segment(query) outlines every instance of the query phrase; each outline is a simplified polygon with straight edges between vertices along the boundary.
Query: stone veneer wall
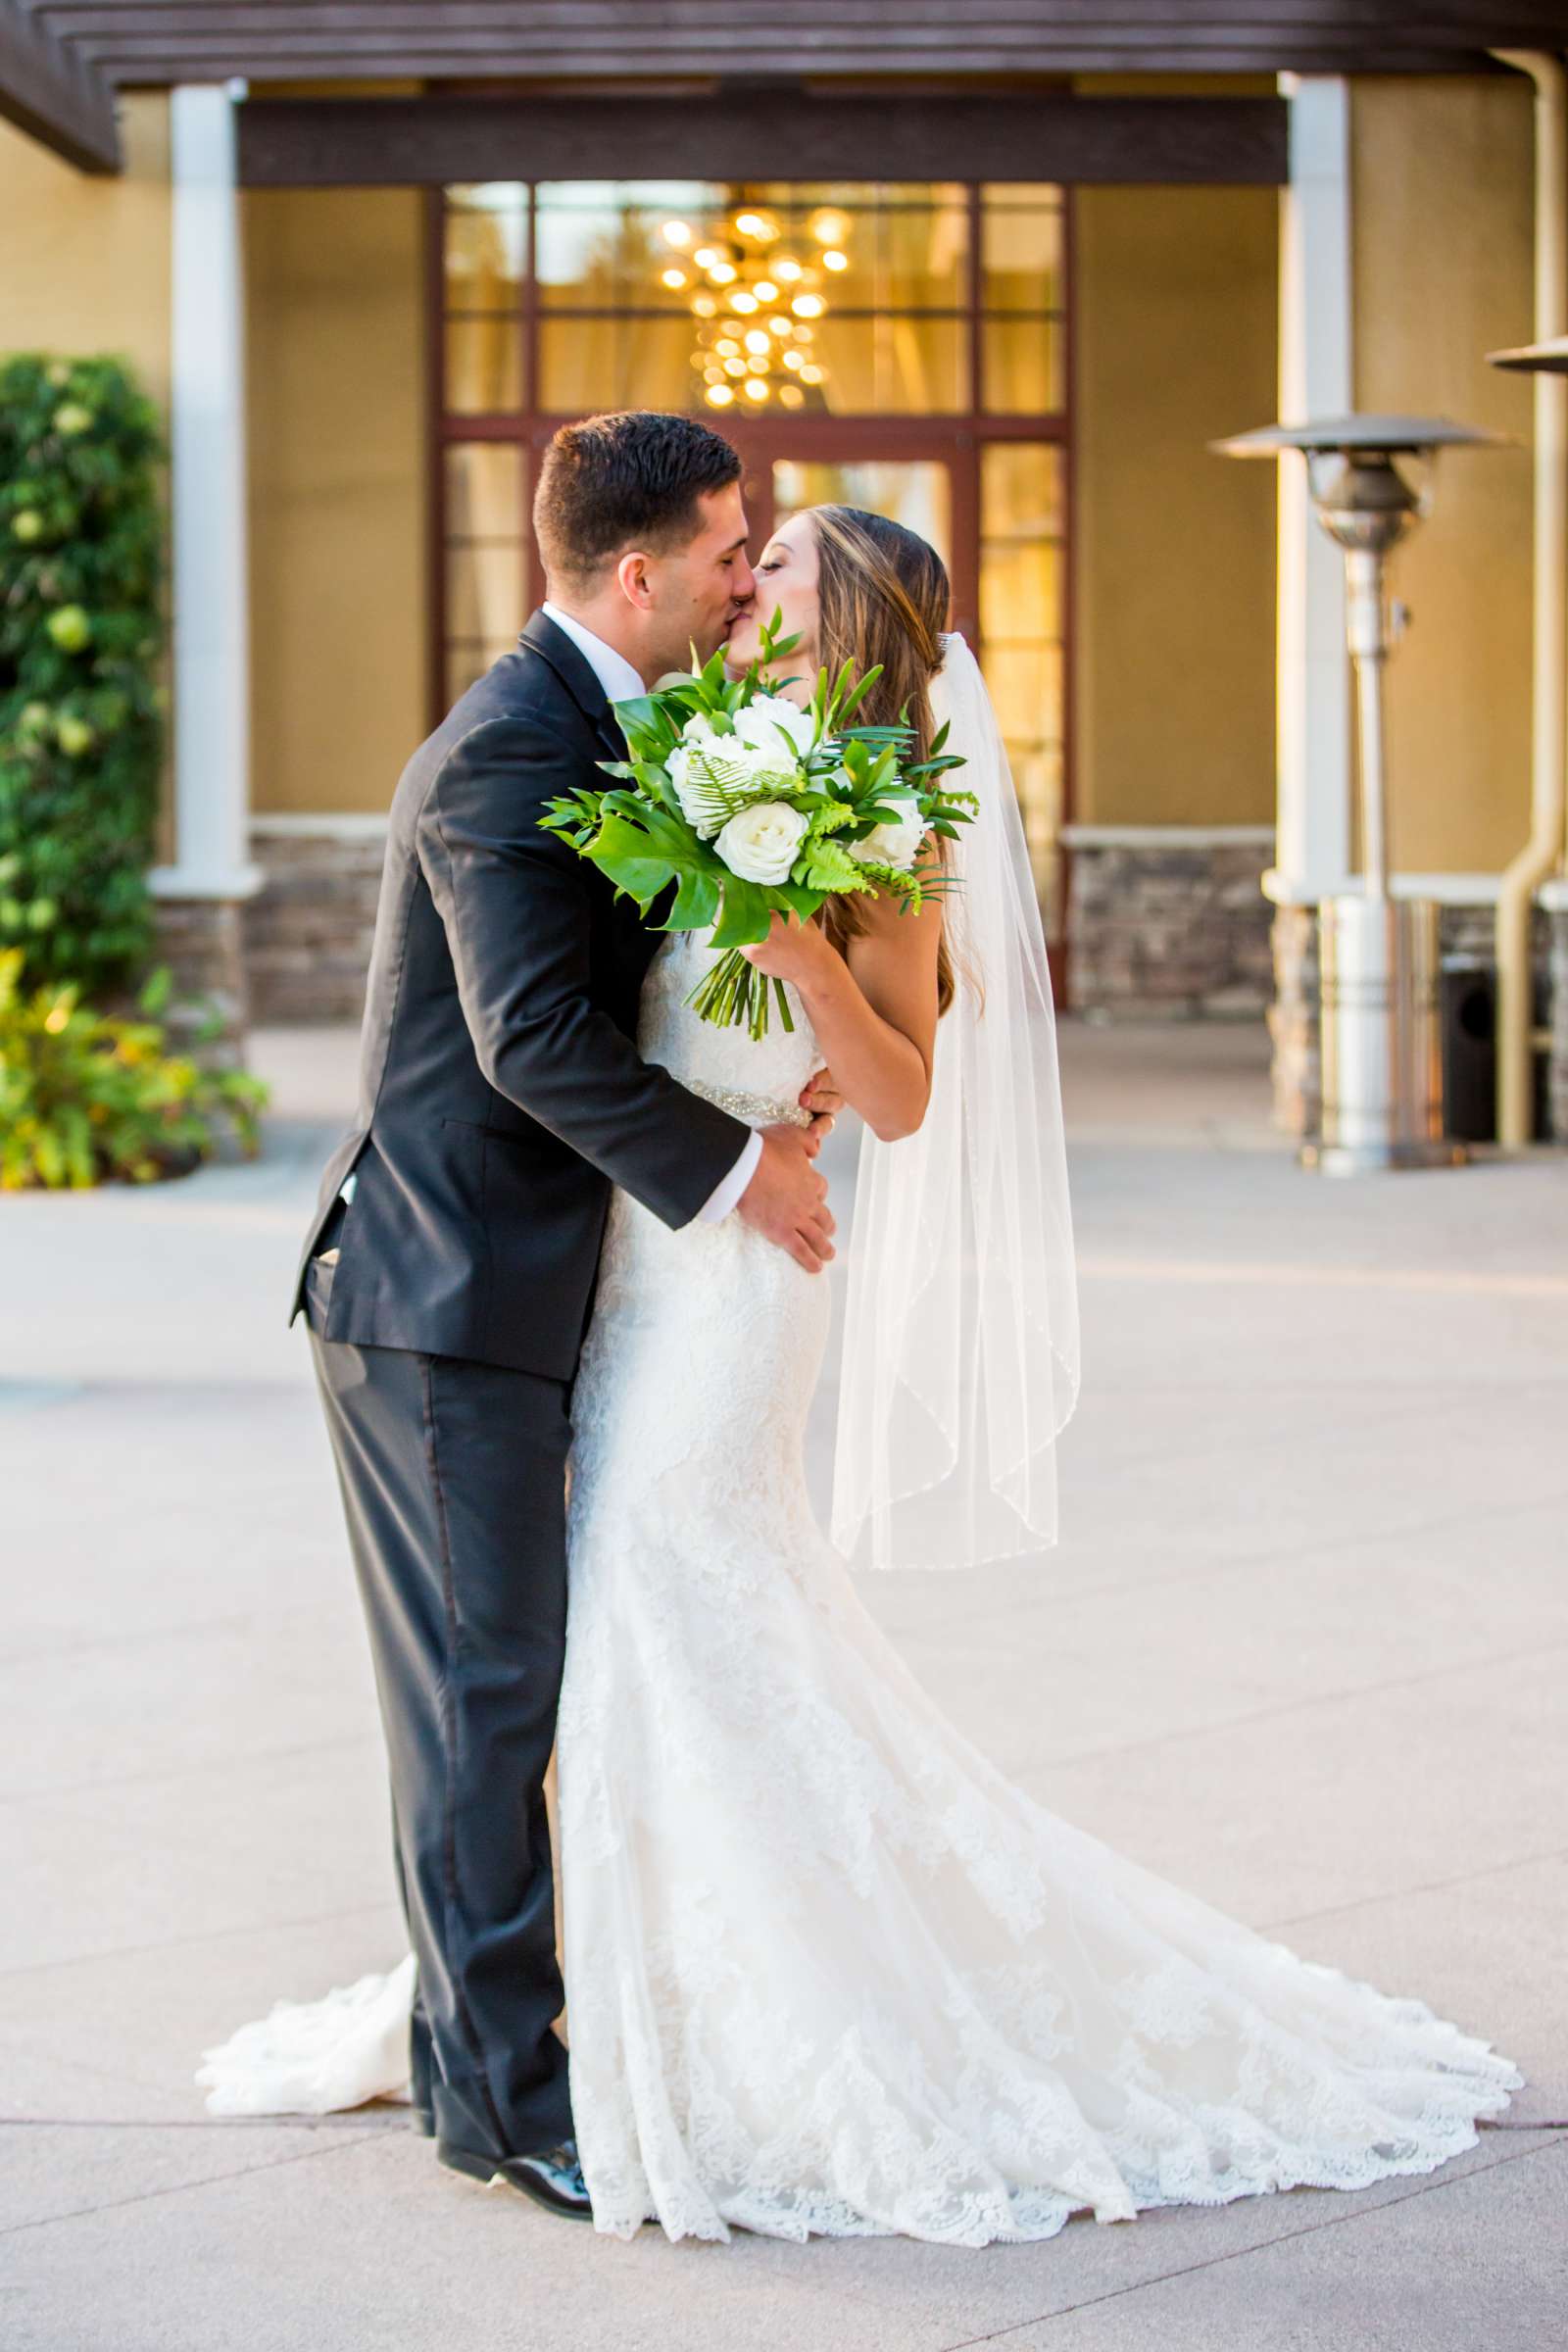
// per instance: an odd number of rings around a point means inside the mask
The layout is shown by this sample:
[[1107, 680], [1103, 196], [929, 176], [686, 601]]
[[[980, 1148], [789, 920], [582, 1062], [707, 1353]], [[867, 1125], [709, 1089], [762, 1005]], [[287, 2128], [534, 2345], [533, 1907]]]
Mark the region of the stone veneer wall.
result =
[[1273, 833], [1267, 828], [1066, 827], [1069, 874], [1066, 920], [1069, 1005], [1090, 1017], [1130, 1019], [1262, 1018], [1272, 996], [1271, 906], [1261, 892], [1261, 876], [1272, 860]]
[[163, 1018], [174, 1050], [191, 1053], [212, 1067], [242, 1067], [245, 1059], [245, 1034], [252, 1012], [245, 960], [242, 903], [226, 900], [171, 897], [155, 901], [155, 962], [169, 968], [172, 982], [172, 1003]]
[[314, 828], [274, 823], [259, 825], [252, 836], [251, 856], [266, 877], [263, 888], [244, 907], [244, 948], [254, 1023], [359, 1023], [362, 1013], [385, 848], [385, 826], [377, 821], [324, 823]]
[[[1273, 1044], [1274, 1123], [1286, 1134], [1305, 1138], [1317, 1135], [1322, 1117], [1316, 906], [1282, 905], [1273, 909], [1272, 943], [1275, 990], [1267, 1020]], [[1538, 979], [1546, 973], [1549, 947], [1555, 1036], [1552, 1063], [1552, 1134], [1568, 1140], [1568, 914], [1547, 915], [1538, 908], [1533, 929], [1533, 954]], [[1487, 904], [1444, 906], [1440, 915], [1440, 957], [1462, 956], [1491, 963], [1494, 956], [1495, 908]]]

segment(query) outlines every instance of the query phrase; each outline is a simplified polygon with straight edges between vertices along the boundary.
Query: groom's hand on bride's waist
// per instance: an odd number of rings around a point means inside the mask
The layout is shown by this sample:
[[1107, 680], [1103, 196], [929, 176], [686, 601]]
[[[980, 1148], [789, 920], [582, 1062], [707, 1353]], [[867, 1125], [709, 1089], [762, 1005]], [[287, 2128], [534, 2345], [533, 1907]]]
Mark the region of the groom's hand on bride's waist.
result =
[[816, 1273], [835, 1254], [831, 1238], [836, 1224], [826, 1205], [827, 1186], [814, 1164], [829, 1120], [817, 1116], [809, 1129], [781, 1124], [761, 1129], [762, 1150], [756, 1169], [739, 1202], [737, 1213], [752, 1227], [788, 1253], [807, 1271]]

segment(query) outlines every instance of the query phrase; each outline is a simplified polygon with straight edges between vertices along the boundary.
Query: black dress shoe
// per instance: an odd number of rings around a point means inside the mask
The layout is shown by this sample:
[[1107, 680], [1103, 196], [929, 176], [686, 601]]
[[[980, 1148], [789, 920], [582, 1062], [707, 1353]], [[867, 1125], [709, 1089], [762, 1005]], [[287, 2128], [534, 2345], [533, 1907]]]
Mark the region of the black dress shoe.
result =
[[543, 2153], [492, 2156], [467, 2149], [446, 2138], [437, 2138], [437, 2157], [444, 2166], [492, 2186], [506, 2185], [519, 2191], [547, 2209], [567, 2218], [592, 2220], [592, 2210], [574, 2141], [568, 2140]]

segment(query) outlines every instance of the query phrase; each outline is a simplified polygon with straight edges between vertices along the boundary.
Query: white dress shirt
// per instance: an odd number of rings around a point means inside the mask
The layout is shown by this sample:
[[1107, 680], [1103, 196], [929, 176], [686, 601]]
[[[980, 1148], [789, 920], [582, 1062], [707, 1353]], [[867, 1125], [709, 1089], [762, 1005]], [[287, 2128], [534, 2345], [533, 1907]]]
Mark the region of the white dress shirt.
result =
[[[645, 681], [628, 660], [554, 603], [546, 600], [541, 610], [572, 642], [588, 662], [611, 703], [646, 693]], [[710, 1197], [699, 1214], [704, 1221], [716, 1221], [731, 1211], [750, 1183], [762, 1151], [760, 1135], [753, 1132], [732, 1168]]]

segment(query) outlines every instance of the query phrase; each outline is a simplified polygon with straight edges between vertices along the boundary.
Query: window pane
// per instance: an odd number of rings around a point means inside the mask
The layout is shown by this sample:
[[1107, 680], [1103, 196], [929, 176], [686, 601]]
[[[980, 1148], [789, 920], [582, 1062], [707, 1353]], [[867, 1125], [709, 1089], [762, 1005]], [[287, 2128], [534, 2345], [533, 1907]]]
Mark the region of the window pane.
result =
[[449, 311], [481, 312], [516, 309], [526, 266], [526, 220], [522, 210], [448, 209], [444, 225], [445, 305]]
[[497, 659], [515, 650], [510, 638], [487, 644], [455, 644], [448, 648], [446, 663], [446, 690], [449, 709], [477, 679], [483, 676]]
[[924, 537], [952, 566], [951, 475], [946, 464], [922, 461], [813, 462], [778, 461], [773, 467], [775, 527], [804, 508], [824, 504], [846, 504], [883, 514]]
[[1061, 247], [1062, 216], [1056, 211], [999, 210], [988, 207], [982, 223], [984, 262], [981, 298], [985, 308], [1008, 311], [1057, 310], [1062, 305]]
[[541, 321], [539, 332], [540, 371], [539, 406], [546, 414], [578, 414], [632, 406], [676, 411], [700, 405], [701, 384], [691, 365], [696, 344], [694, 320], [621, 316]]
[[[815, 188], [777, 183], [761, 191], [754, 210], [773, 233], [763, 240], [741, 241], [742, 253], [757, 252], [777, 273], [777, 281], [786, 292], [793, 281], [820, 294], [831, 310], [962, 309], [967, 301], [968, 212], [962, 189], [949, 185], [853, 183]], [[797, 281], [786, 275], [792, 263], [806, 273]]]
[[522, 457], [518, 447], [502, 443], [467, 442], [449, 446], [446, 455], [446, 531], [449, 542], [481, 540], [516, 542], [520, 533], [522, 503]]
[[1002, 642], [1013, 637], [1031, 641], [1056, 638], [1060, 633], [1060, 550], [1051, 542], [1001, 543], [988, 540], [981, 543], [981, 629], [988, 642]]
[[521, 330], [518, 320], [502, 315], [486, 317], [460, 317], [447, 319], [445, 330], [445, 403], [448, 413], [466, 415], [518, 412], [522, 403]]
[[448, 207], [460, 210], [479, 209], [522, 213], [527, 209], [527, 186], [525, 182], [450, 183], [445, 190]]
[[985, 538], [994, 541], [1058, 535], [1062, 527], [1062, 459], [1060, 450], [1051, 443], [994, 442], [984, 448], [982, 460], [983, 530]]
[[982, 331], [982, 377], [985, 412], [997, 415], [1042, 415], [1059, 412], [1063, 402], [1060, 362], [1062, 338], [1054, 320], [1020, 319], [984, 320]]
[[[709, 182], [586, 182], [541, 183], [537, 199], [535, 263], [541, 308], [644, 308], [688, 310], [692, 292], [704, 276], [692, 262], [693, 247], [702, 247], [704, 226], [723, 208], [725, 190]], [[664, 284], [666, 271], [687, 281], [681, 285]]]
[[981, 452], [981, 612], [985, 667], [1016, 784], [1050, 936], [1056, 937], [1060, 928], [1058, 837], [1061, 824], [1063, 698], [1060, 628], [1062, 452], [1049, 444], [992, 443]]
[[861, 183], [842, 188], [683, 186], [676, 182], [655, 203], [646, 184], [554, 183], [541, 187], [536, 224], [536, 264], [542, 308], [688, 308], [699, 294], [725, 308], [731, 294], [759, 290], [759, 304], [786, 306], [798, 295], [815, 296], [831, 309], [961, 309], [967, 301], [967, 209], [959, 190], [909, 185], [883, 190]]
[[982, 193], [987, 206], [1039, 209], [1061, 208], [1062, 190], [1058, 184], [1046, 182], [1014, 183], [985, 183]]
[[[900, 316], [839, 318], [830, 315], [812, 324], [810, 344], [802, 346], [806, 368], [793, 373], [806, 392], [806, 406], [838, 415], [954, 413], [969, 408], [966, 323], [956, 320]], [[824, 370], [824, 381], [813, 386], [807, 371], [814, 366]]]
[[447, 556], [447, 630], [454, 640], [499, 641], [517, 636], [523, 623], [522, 552], [519, 543], [466, 543], [450, 547]]

